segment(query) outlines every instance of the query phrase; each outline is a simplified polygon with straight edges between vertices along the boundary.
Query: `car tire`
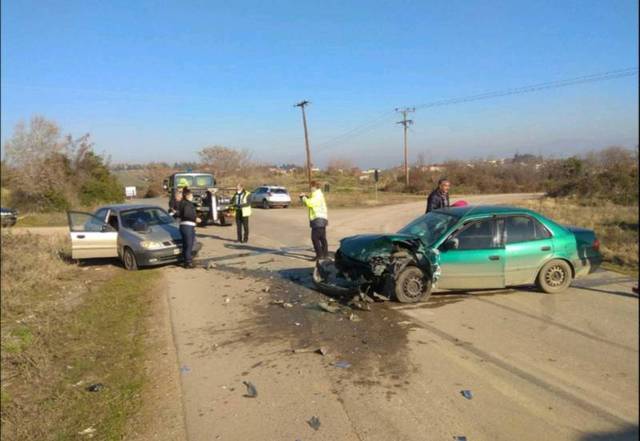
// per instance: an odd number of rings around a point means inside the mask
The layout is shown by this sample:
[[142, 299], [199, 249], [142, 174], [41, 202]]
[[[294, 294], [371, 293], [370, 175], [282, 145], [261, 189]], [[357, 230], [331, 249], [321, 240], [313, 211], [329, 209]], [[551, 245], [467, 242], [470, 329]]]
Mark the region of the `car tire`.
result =
[[270, 207], [269, 203], [266, 199], [262, 201], [262, 208], [265, 209], [269, 209]]
[[539, 289], [547, 293], [555, 293], [563, 291], [569, 287], [573, 280], [572, 269], [570, 265], [566, 261], [557, 259], [548, 262], [543, 266], [538, 275], [536, 280], [536, 284]]
[[124, 266], [126, 270], [133, 271], [137, 270], [138, 266], [135, 254], [129, 247], [125, 247], [123, 252], [122, 261]]
[[284, 209], [288, 208], [288, 205], [284, 205], [283, 207]]
[[431, 294], [432, 286], [431, 278], [425, 276], [424, 272], [416, 266], [406, 266], [400, 273], [395, 280], [394, 287], [394, 293], [397, 300], [402, 303], [414, 303], [428, 300]]
[[219, 221], [220, 226], [224, 226], [228, 225], [226, 219], [224, 215], [222, 214]]

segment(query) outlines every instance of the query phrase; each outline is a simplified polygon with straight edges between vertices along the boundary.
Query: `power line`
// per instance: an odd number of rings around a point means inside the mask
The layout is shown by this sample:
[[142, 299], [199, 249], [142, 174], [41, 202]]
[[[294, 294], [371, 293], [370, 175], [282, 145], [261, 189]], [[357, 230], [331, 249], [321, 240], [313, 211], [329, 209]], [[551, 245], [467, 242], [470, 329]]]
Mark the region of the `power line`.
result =
[[552, 81], [513, 88], [493, 91], [475, 95], [439, 100], [414, 106], [416, 109], [420, 109], [450, 105], [514, 95], [529, 93], [538, 91], [563, 87], [579, 84], [602, 81], [636, 75], [638, 74], [638, 68], [629, 68], [596, 74], [592, 74], [568, 79]]
[[[551, 81], [513, 88], [492, 91], [479, 94], [465, 96], [438, 100], [421, 104], [414, 106], [415, 110], [452, 105], [501, 97], [515, 95], [530, 93], [538, 91], [558, 88], [587, 83], [597, 82], [638, 75], [638, 68], [628, 68], [587, 75], [561, 80]], [[376, 128], [394, 112], [388, 111], [368, 122], [360, 125], [341, 134], [322, 142], [318, 146], [324, 149], [341, 145], [347, 140], [354, 138], [372, 130]]]

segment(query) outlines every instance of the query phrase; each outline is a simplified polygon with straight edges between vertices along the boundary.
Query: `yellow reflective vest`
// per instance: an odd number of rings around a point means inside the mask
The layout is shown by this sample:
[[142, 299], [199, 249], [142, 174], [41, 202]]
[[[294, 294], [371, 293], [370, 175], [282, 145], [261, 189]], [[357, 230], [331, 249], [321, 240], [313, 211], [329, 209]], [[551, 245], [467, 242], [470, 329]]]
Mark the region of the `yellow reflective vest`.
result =
[[[241, 207], [242, 213], [242, 217], [249, 217], [251, 214], [251, 207], [248, 201], [249, 191], [248, 193], [246, 190], [239, 194], [236, 192], [232, 198], [230, 204], [233, 209], [237, 210], [239, 204]], [[238, 204], [238, 197], [240, 197], [240, 201]]]
[[309, 220], [312, 221], [318, 218], [328, 219], [328, 213], [326, 204], [324, 196], [321, 190], [317, 189], [312, 193], [310, 197], [304, 197], [302, 200], [304, 204], [308, 207], [309, 213]]

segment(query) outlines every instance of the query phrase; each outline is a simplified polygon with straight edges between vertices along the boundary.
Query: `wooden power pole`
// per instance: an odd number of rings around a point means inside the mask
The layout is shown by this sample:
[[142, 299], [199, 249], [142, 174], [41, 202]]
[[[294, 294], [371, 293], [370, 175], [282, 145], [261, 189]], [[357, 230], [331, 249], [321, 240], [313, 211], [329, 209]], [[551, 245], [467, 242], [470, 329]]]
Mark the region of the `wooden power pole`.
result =
[[311, 174], [311, 157], [309, 144], [307, 124], [306, 119], [305, 106], [309, 104], [308, 100], [304, 100], [294, 105], [296, 107], [300, 107], [302, 112], [302, 116], [304, 131], [305, 140], [306, 156], [306, 164], [308, 181], [309, 189], [311, 189], [311, 183], [312, 179]]
[[408, 187], [409, 185], [409, 176], [408, 155], [407, 132], [409, 124], [413, 124], [413, 120], [407, 119], [407, 114], [415, 111], [415, 108], [405, 108], [401, 109], [397, 108], [395, 110], [403, 115], [403, 120], [396, 123], [403, 125], [403, 129], [404, 135], [403, 139], [404, 153], [404, 166], [405, 182], [405, 186]]

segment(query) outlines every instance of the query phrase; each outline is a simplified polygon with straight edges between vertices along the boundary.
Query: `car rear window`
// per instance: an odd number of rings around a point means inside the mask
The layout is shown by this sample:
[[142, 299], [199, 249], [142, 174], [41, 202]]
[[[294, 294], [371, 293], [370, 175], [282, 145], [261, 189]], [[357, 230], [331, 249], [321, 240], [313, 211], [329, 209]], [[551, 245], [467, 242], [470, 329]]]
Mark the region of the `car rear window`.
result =
[[287, 194], [287, 190], [283, 188], [273, 188], [269, 190], [271, 191], [269, 192], [276, 194]]

